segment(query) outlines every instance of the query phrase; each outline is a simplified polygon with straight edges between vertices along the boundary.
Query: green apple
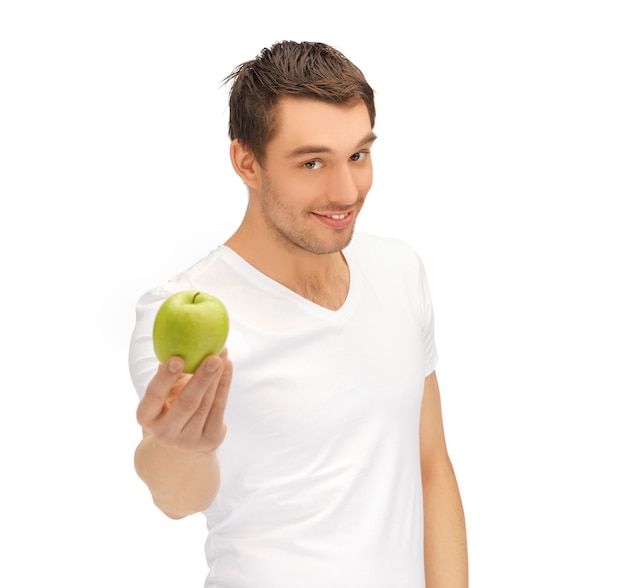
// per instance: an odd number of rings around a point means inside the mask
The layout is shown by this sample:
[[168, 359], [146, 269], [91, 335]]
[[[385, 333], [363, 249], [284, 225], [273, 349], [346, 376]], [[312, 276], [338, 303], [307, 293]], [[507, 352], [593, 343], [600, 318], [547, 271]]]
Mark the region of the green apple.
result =
[[173, 356], [181, 357], [185, 361], [183, 371], [192, 374], [206, 356], [220, 353], [227, 339], [229, 328], [229, 319], [227, 311], [223, 303], [215, 297], [197, 290], [188, 290], [173, 294], [163, 302], [156, 315], [153, 327], [153, 343], [156, 356], [162, 362]]

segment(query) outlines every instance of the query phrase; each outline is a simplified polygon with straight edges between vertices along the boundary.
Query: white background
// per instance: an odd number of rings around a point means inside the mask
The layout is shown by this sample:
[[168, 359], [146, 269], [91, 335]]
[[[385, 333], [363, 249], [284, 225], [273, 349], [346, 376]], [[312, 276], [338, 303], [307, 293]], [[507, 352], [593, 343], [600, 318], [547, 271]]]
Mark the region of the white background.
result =
[[626, 23], [617, 1], [443, 1], [411, 5], [399, 0], [380, 2], [124, 1], [6, 2], [0, 9], [0, 117], [2, 408], [0, 415], [2, 586], [200, 587], [205, 576], [203, 517], [174, 522], [159, 514], [132, 468], [132, 454], [140, 434], [133, 417], [137, 400], [128, 375], [126, 357], [137, 297], [195, 261], [231, 234], [243, 213], [246, 195], [228, 162], [226, 91], [219, 83], [237, 65], [278, 39], [319, 40], [333, 44], [361, 67], [377, 92], [375, 182], [358, 228], [404, 238], [418, 249], [426, 265], [436, 310], [440, 378], [449, 446], [465, 502], [473, 587], [626, 587], [624, 482], [625, 302], [626, 90]]

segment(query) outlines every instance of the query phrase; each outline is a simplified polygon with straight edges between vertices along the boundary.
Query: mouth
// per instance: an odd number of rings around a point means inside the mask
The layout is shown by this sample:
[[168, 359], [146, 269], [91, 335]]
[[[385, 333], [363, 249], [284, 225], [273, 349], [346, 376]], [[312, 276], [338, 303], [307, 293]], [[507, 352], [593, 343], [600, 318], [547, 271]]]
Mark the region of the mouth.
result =
[[324, 214], [314, 213], [312, 214], [325, 225], [331, 228], [338, 229], [345, 228], [351, 224], [354, 216], [354, 211], [347, 211], [349, 212]]

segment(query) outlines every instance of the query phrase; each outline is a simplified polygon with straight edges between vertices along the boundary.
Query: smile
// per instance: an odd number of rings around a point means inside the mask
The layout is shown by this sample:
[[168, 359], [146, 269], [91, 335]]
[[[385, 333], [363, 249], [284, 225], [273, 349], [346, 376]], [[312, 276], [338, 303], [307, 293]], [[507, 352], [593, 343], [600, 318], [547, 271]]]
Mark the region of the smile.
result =
[[330, 228], [335, 229], [341, 229], [352, 225], [354, 217], [354, 211], [347, 211], [349, 212], [334, 214], [322, 214], [314, 213], [315, 217], [325, 225]]

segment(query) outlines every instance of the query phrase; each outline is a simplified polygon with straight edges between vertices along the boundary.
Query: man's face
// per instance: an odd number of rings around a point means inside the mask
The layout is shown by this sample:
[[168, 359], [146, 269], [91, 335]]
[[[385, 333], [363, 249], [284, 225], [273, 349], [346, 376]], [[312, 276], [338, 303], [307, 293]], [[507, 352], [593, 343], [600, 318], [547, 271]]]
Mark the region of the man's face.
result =
[[277, 132], [268, 144], [260, 175], [261, 179], [258, 194], [260, 209], [267, 228], [280, 245], [307, 251], [316, 254], [327, 254], [342, 250], [351, 240], [356, 219], [372, 183], [372, 166], [370, 150], [375, 139], [366, 105], [362, 101], [350, 106], [330, 104], [308, 99], [285, 97], [277, 105]]

